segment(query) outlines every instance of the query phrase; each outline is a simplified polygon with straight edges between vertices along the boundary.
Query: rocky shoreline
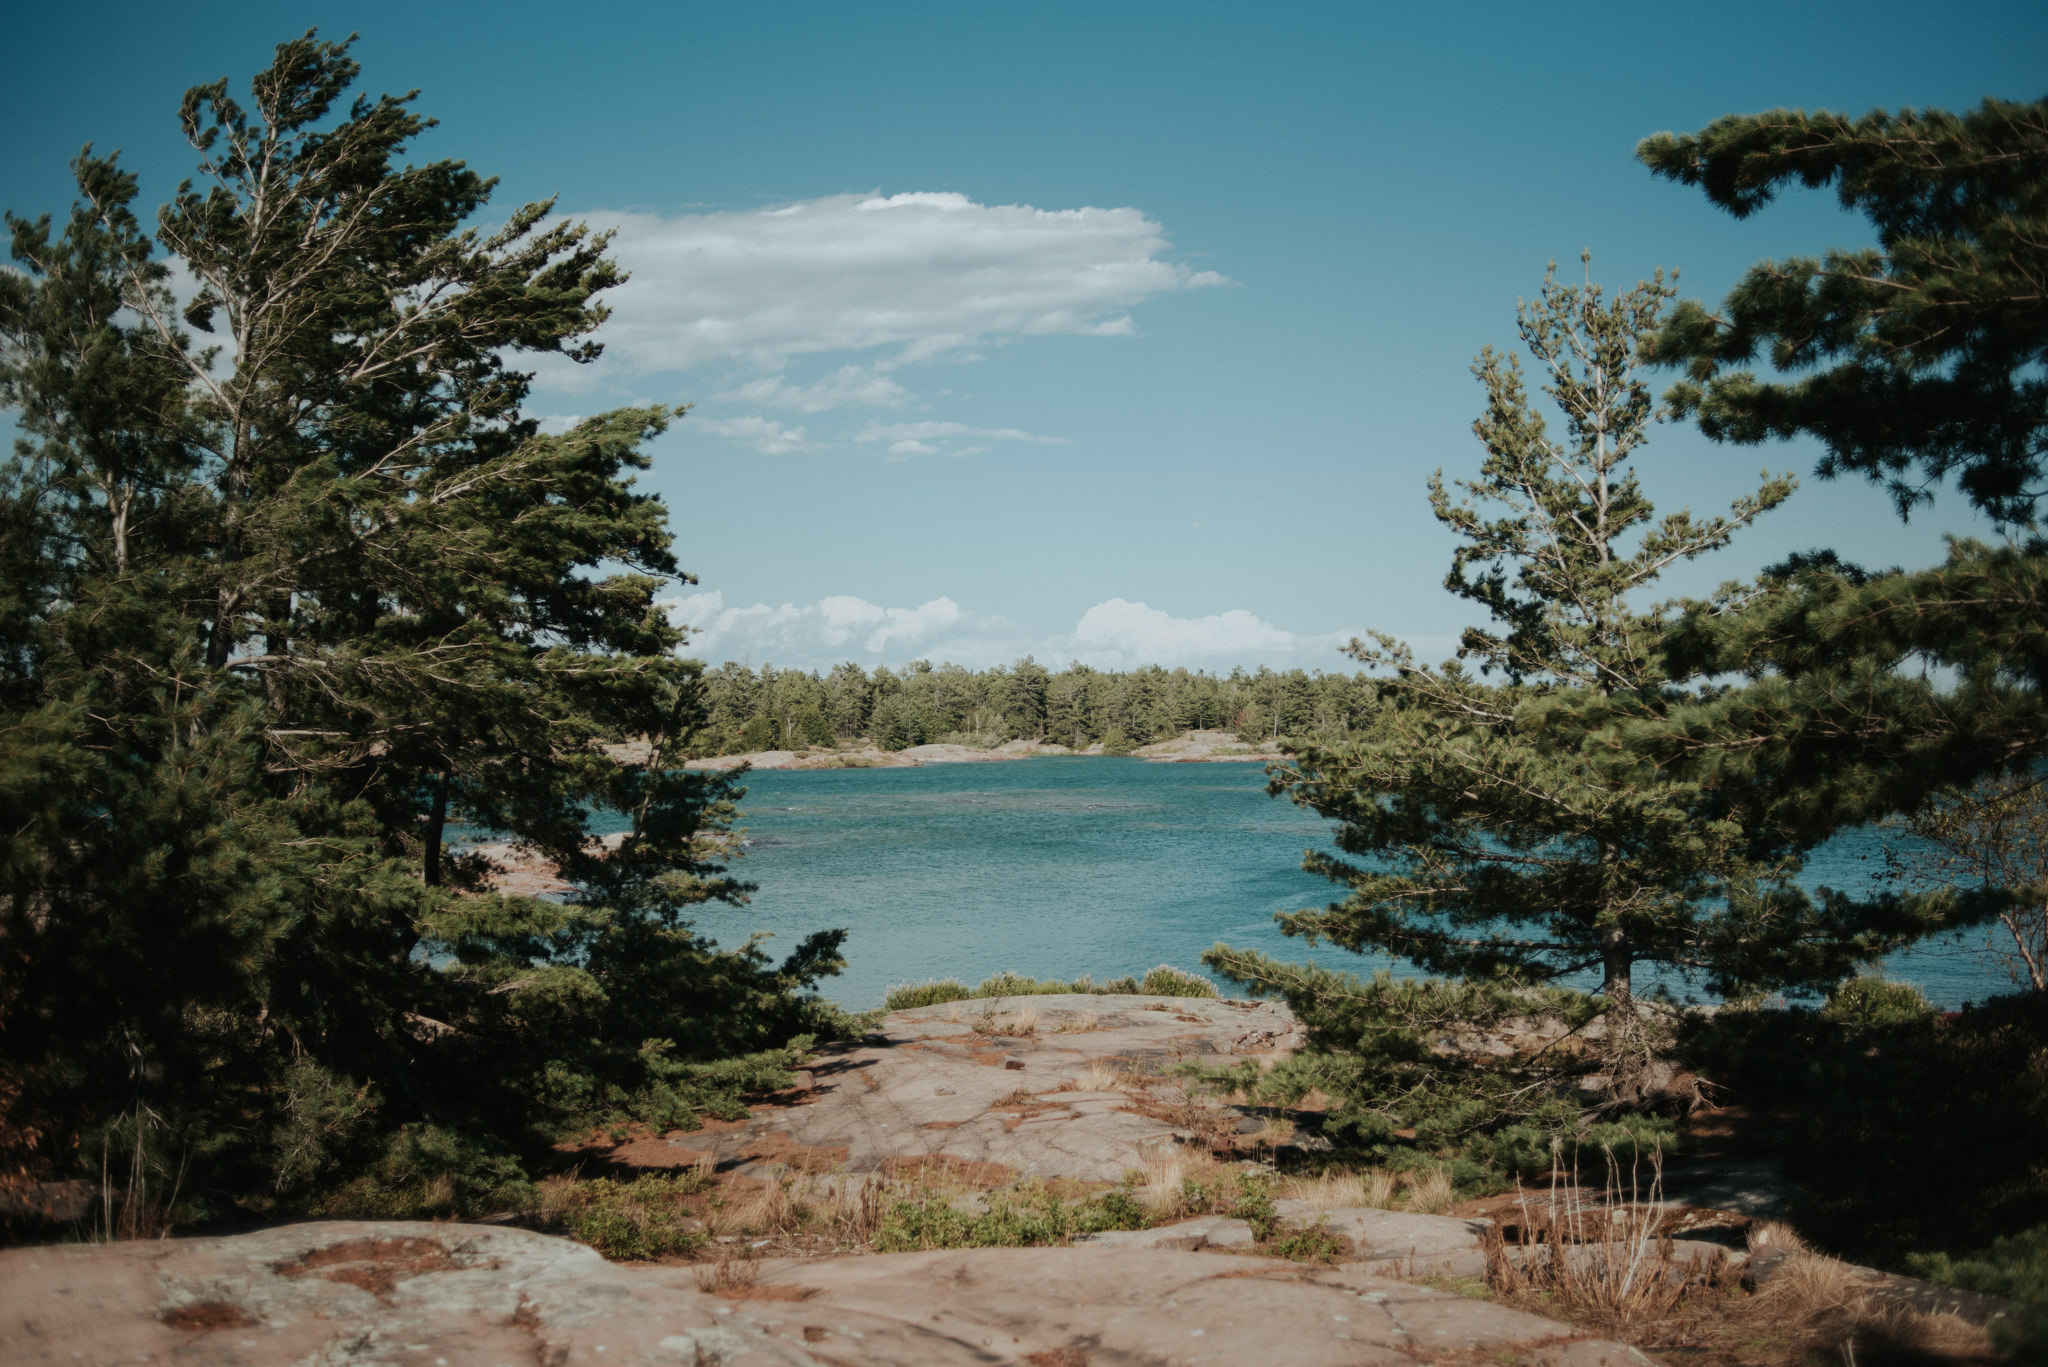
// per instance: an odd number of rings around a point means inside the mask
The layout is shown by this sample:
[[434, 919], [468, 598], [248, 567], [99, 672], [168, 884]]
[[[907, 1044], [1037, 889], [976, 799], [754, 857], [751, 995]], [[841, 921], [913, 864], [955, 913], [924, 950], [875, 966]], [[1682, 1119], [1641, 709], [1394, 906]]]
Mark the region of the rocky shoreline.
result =
[[[1055, 756], [1101, 756], [1106, 753], [1100, 743], [1081, 749], [1041, 741], [1015, 740], [990, 748], [950, 744], [926, 744], [888, 752], [868, 742], [846, 747], [812, 747], [803, 751], [777, 750], [690, 758], [681, 766], [689, 769], [723, 771], [745, 766], [757, 770], [922, 767], [937, 764], [997, 762]], [[1250, 746], [1232, 732], [1194, 729], [1171, 739], [1136, 748], [1130, 755], [1154, 763], [1271, 762], [1281, 755], [1276, 742]], [[644, 762], [648, 753], [644, 743], [611, 747], [613, 757], [630, 762]]]

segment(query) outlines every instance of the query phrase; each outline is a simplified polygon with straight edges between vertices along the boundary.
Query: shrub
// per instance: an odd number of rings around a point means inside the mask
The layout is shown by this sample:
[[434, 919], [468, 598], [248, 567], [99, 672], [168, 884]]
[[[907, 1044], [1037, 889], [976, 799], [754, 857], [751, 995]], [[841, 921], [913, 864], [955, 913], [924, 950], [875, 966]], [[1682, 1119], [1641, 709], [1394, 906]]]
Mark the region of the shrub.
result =
[[1784, 1152], [1785, 1171], [1804, 1191], [1799, 1205], [1787, 1213], [1803, 1234], [1830, 1251], [1863, 1262], [1901, 1267], [1910, 1256], [1969, 1258], [1998, 1241], [2048, 1224], [2048, 1168], [2041, 1163], [2041, 1135], [2048, 1132], [2048, 997], [2031, 992], [2002, 997], [1951, 1018], [1924, 1014], [1884, 983], [1839, 992], [1824, 1009], [1724, 1009], [1709, 1020], [1688, 1021], [1678, 1045], [1697, 1069], [1737, 1101], [1761, 1108], [1784, 1108], [1792, 1117]]
[[888, 989], [885, 999], [885, 1009], [893, 1012], [971, 998], [974, 994], [972, 990], [954, 978], [914, 984], [905, 984]]
[[1349, 1251], [1349, 1245], [1344, 1238], [1317, 1222], [1276, 1238], [1267, 1250], [1277, 1256], [1299, 1262], [1334, 1262]]
[[1924, 1024], [1936, 1014], [1919, 987], [1910, 984], [1889, 982], [1879, 975], [1853, 977], [1838, 985], [1819, 1014], [1824, 1018], [1842, 1025], [1869, 1030], [1889, 1029]]
[[1208, 979], [1163, 963], [1147, 973], [1140, 986], [1142, 994], [1198, 998], [1215, 998], [1220, 995], [1216, 986]]
[[1220, 993], [1206, 978], [1163, 964], [1148, 973], [1142, 981], [1128, 975], [1097, 984], [1085, 976], [1070, 981], [1040, 980], [1006, 970], [988, 977], [971, 989], [956, 979], [930, 980], [916, 984], [905, 984], [890, 988], [885, 997], [885, 1010], [897, 1011], [961, 1000], [1047, 995], [1148, 995], [1215, 998]]
[[1590, 1119], [1578, 1083], [1589, 1066], [1564, 1048], [1497, 1057], [1487, 1051], [1446, 1046], [1444, 1041], [1545, 1020], [1574, 1032], [1597, 1017], [1599, 1004], [1583, 993], [1486, 983], [1401, 980], [1382, 970], [1369, 980], [1219, 946], [1203, 957], [1212, 970], [1260, 995], [1283, 995], [1309, 1035], [1307, 1048], [1265, 1067], [1259, 1059], [1205, 1073], [1195, 1067], [1195, 1083], [1220, 1091], [1242, 1091], [1253, 1103], [1290, 1108], [1315, 1091], [1335, 1102], [1321, 1121], [1322, 1135], [1341, 1149], [1393, 1170], [1440, 1169], [1459, 1190], [1481, 1190], [1517, 1174], [1540, 1174], [1584, 1149], [1671, 1151], [1677, 1130], [1668, 1117], [1622, 1112], [1605, 1124]]
[[1143, 1228], [1150, 1222], [1146, 1210], [1126, 1186], [1115, 1188], [1093, 1201], [1070, 1204], [1043, 1187], [991, 1194], [982, 1212], [964, 1211], [936, 1193], [895, 1203], [884, 1216], [874, 1238], [877, 1250], [883, 1252], [978, 1247], [1012, 1247], [1054, 1244], [1078, 1234]]
[[565, 1223], [574, 1235], [610, 1261], [639, 1261], [689, 1253], [704, 1245], [705, 1235], [690, 1226], [682, 1198], [704, 1189], [708, 1178], [693, 1169], [678, 1175], [645, 1175], [627, 1184], [604, 1178], [584, 1185], [585, 1204], [569, 1212]]
[[1952, 1286], [2006, 1298], [2016, 1302], [2014, 1309], [1991, 1326], [1994, 1340], [2002, 1349], [2027, 1360], [2048, 1360], [2048, 1223], [2002, 1238], [1975, 1253], [1954, 1258], [1944, 1253], [1924, 1254], [1908, 1259], [1914, 1271], [1926, 1278]]

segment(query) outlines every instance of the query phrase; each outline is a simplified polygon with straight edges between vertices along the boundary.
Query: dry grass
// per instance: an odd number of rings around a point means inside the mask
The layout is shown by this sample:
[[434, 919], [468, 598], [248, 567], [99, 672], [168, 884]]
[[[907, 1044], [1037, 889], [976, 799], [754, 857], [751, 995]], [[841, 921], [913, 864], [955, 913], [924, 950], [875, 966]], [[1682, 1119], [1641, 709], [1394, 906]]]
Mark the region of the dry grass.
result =
[[1101, 1018], [1100, 1013], [1090, 1010], [1073, 1012], [1052, 1033], [1082, 1033], [1093, 1032], [1099, 1028]]
[[1138, 1199], [1155, 1218], [1167, 1221], [1208, 1209], [1209, 1193], [1219, 1187], [1223, 1166], [1206, 1150], [1164, 1143], [1146, 1151], [1144, 1167], [1138, 1172], [1135, 1190]]
[[712, 1261], [700, 1263], [695, 1270], [694, 1277], [698, 1290], [705, 1293], [727, 1296], [743, 1295], [753, 1289], [757, 1281], [759, 1270], [755, 1260], [743, 1254], [729, 1254]]
[[1179, 1214], [1183, 1204], [1187, 1172], [1186, 1157], [1177, 1145], [1156, 1147], [1146, 1154], [1142, 1180], [1137, 1187], [1137, 1196], [1148, 1210], [1163, 1219]]
[[1362, 1173], [1331, 1170], [1315, 1176], [1298, 1176], [1284, 1179], [1278, 1191], [1283, 1198], [1305, 1202], [1314, 1212], [1321, 1213], [1340, 1208], [1361, 1207], [1384, 1209], [1392, 1207], [1397, 1179], [1394, 1173], [1385, 1169], [1372, 1169]]
[[889, 1184], [878, 1178], [843, 1173], [813, 1182], [806, 1201], [814, 1221], [822, 1223], [839, 1239], [856, 1244], [865, 1244], [871, 1240], [890, 1199]]
[[1006, 1016], [1002, 1011], [1003, 999], [998, 998], [977, 1015], [972, 1028], [977, 1034], [1022, 1038], [1036, 1035], [1040, 1017], [1039, 1010], [1026, 1006]]
[[[174, 1174], [153, 1154], [155, 1134], [166, 1128], [160, 1116], [140, 1105], [103, 1133], [99, 1193], [99, 1215], [91, 1234], [95, 1241], [167, 1239], [173, 1230], [173, 1214], [186, 1170], [183, 1158]], [[126, 1152], [116, 1152], [114, 1133], [125, 1128], [132, 1142], [122, 1145]]]
[[1443, 1169], [1431, 1169], [1418, 1173], [1410, 1173], [1406, 1185], [1406, 1197], [1409, 1208], [1422, 1213], [1441, 1214], [1455, 1202], [1455, 1186], [1450, 1173]]
[[1988, 1359], [1990, 1347], [1986, 1330], [1953, 1314], [1928, 1314], [1884, 1301], [1873, 1293], [1873, 1285], [1849, 1265], [1809, 1248], [1786, 1226], [1769, 1222], [1751, 1232], [1751, 1253], [1778, 1247], [1790, 1250], [1757, 1289], [1756, 1307], [1780, 1323], [1801, 1328], [1809, 1341], [1851, 1363], [1860, 1357], [1916, 1357], [1928, 1359]]
[[1087, 1092], [1103, 1093], [1112, 1092], [1131, 1083], [1131, 1075], [1111, 1061], [1097, 1059], [1084, 1068], [1076, 1080], [1076, 1090]]
[[1726, 1285], [1728, 1260], [1720, 1250], [1681, 1258], [1669, 1236], [1662, 1234], [1661, 1159], [1653, 1158], [1648, 1189], [1641, 1188], [1634, 1163], [1625, 1178], [1611, 1154], [1606, 1185], [1598, 1195], [1589, 1195], [1576, 1178], [1554, 1183], [1546, 1201], [1521, 1200], [1522, 1222], [1512, 1245], [1495, 1225], [1486, 1234], [1486, 1285], [1503, 1298], [1628, 1338], [1640, 1338], [1646, 1327], [1670, 1320], [1696, 1293]]

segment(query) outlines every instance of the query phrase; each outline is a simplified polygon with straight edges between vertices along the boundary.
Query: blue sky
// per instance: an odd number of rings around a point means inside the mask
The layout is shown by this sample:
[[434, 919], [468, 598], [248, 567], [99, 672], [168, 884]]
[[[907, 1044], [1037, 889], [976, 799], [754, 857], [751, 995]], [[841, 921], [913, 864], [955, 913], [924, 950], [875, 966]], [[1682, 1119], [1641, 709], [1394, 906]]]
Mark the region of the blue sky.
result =
[[[1765, 108], [1967, 107], [1988, 94], [2031, 100], [2048, 88], [2048, 7], [2037, 3], [1618, 5], [311, 4], [78, 4], [11, 17], [0, 67], [0, 205], [34, 214], [69, 202], [66, 162], [84, 142], [121, 149], [154, 203], [192, 168], [174, 114], [184, 87], [228, 74], [239, 90], [284, 36], [357, 32], [366, 89], [422, 91], [420, 107], [441, 121], [417, 155], [458, 157], [501, 179], [497, 208], [554, 195], [565, 213], [620, 229], [616, 252], [631, 272], [597, 366], [542, 376], [534, 408], [560, 421], [631, 401], [697, 405], [655, 448], [650, 484], [670, 502], [682, 561], [702, 582], [678, 593], [704, 656], [810, 667], [928, 657], [981, 666], [1031, 652], [1048, 663], [1349, 666], [1335, 645], [1370, 627], [1440, 653], [1471, 614], [1440, 588], [1452, 543], [1427, 514], [1425, 478], [1476, 468], [1474, 353], [1512, 344], [1514, 304], [1585, 247], [1610, 288], [1674, 267], [1687, 294], [1717, 298], [1753, 260], [1865, 240], [1829, 196], [1798, 193], [1740, 224], [1631, 160], [1640, 137]], [[1747, 490], [1763, 465], [1803, 476], [1801, 493], [1728, 549], [1666, 580], [1672, 592], [1696, 592], [1816, 544], [1874, 564], [1930, 562], [1945, 532], [1988, 535], [1951, 496], [1903, 527], [1874, 488], [1813, 480], [1814, 448], [1719, 448], [1673, 426], [1655, 435], [1639, 465], [1659, 508], [1708, 510]]]

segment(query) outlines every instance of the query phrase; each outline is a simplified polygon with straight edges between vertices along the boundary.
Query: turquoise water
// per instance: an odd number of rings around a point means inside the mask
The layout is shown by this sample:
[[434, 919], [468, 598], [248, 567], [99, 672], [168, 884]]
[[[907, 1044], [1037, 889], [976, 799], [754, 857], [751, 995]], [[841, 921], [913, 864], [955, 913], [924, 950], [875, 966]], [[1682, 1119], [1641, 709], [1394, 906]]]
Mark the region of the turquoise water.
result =
[[[1330, 823], [1264, 792], [1265, 774], [1258, 764], [1152, 764], [1136, 759], [1079, 757], [890, 769], [758, 772], [747, 775], [742, 824], [749, 844], [736, 872], [759, 886], [748, 906], [706, 908], [698, 929], [730, 947], [756, 931], [772, 931], [769, 952], [785, 951], [811, 930], [846, 926], [848, 969], [824, 990], [852, 1010], [875, 1006], [891, 985], [952, 976], [972, 983], [1000, 970], [1057, 978], [1138, 974], [1161, 962], [1199, 971], [1199, 954], [1217, 941], [1354, 972], [1397, 963], [1283, 937], [1271, 921], [1275, 912], [1328, 903], [1336, 886], [1299, 870], [1304, 848], [1329, 848]], [[1924, 945], [1886, 965], [1890, 976], [1916, 982], [1945, 1008], [2010, 989], [2010, 981], [1979, 930], [1957, 944]], [[1816, 851], [1807, 880], [1846, 889], [1861, 886], [1874, 862], [1875, 840], [1856, 832]]]

